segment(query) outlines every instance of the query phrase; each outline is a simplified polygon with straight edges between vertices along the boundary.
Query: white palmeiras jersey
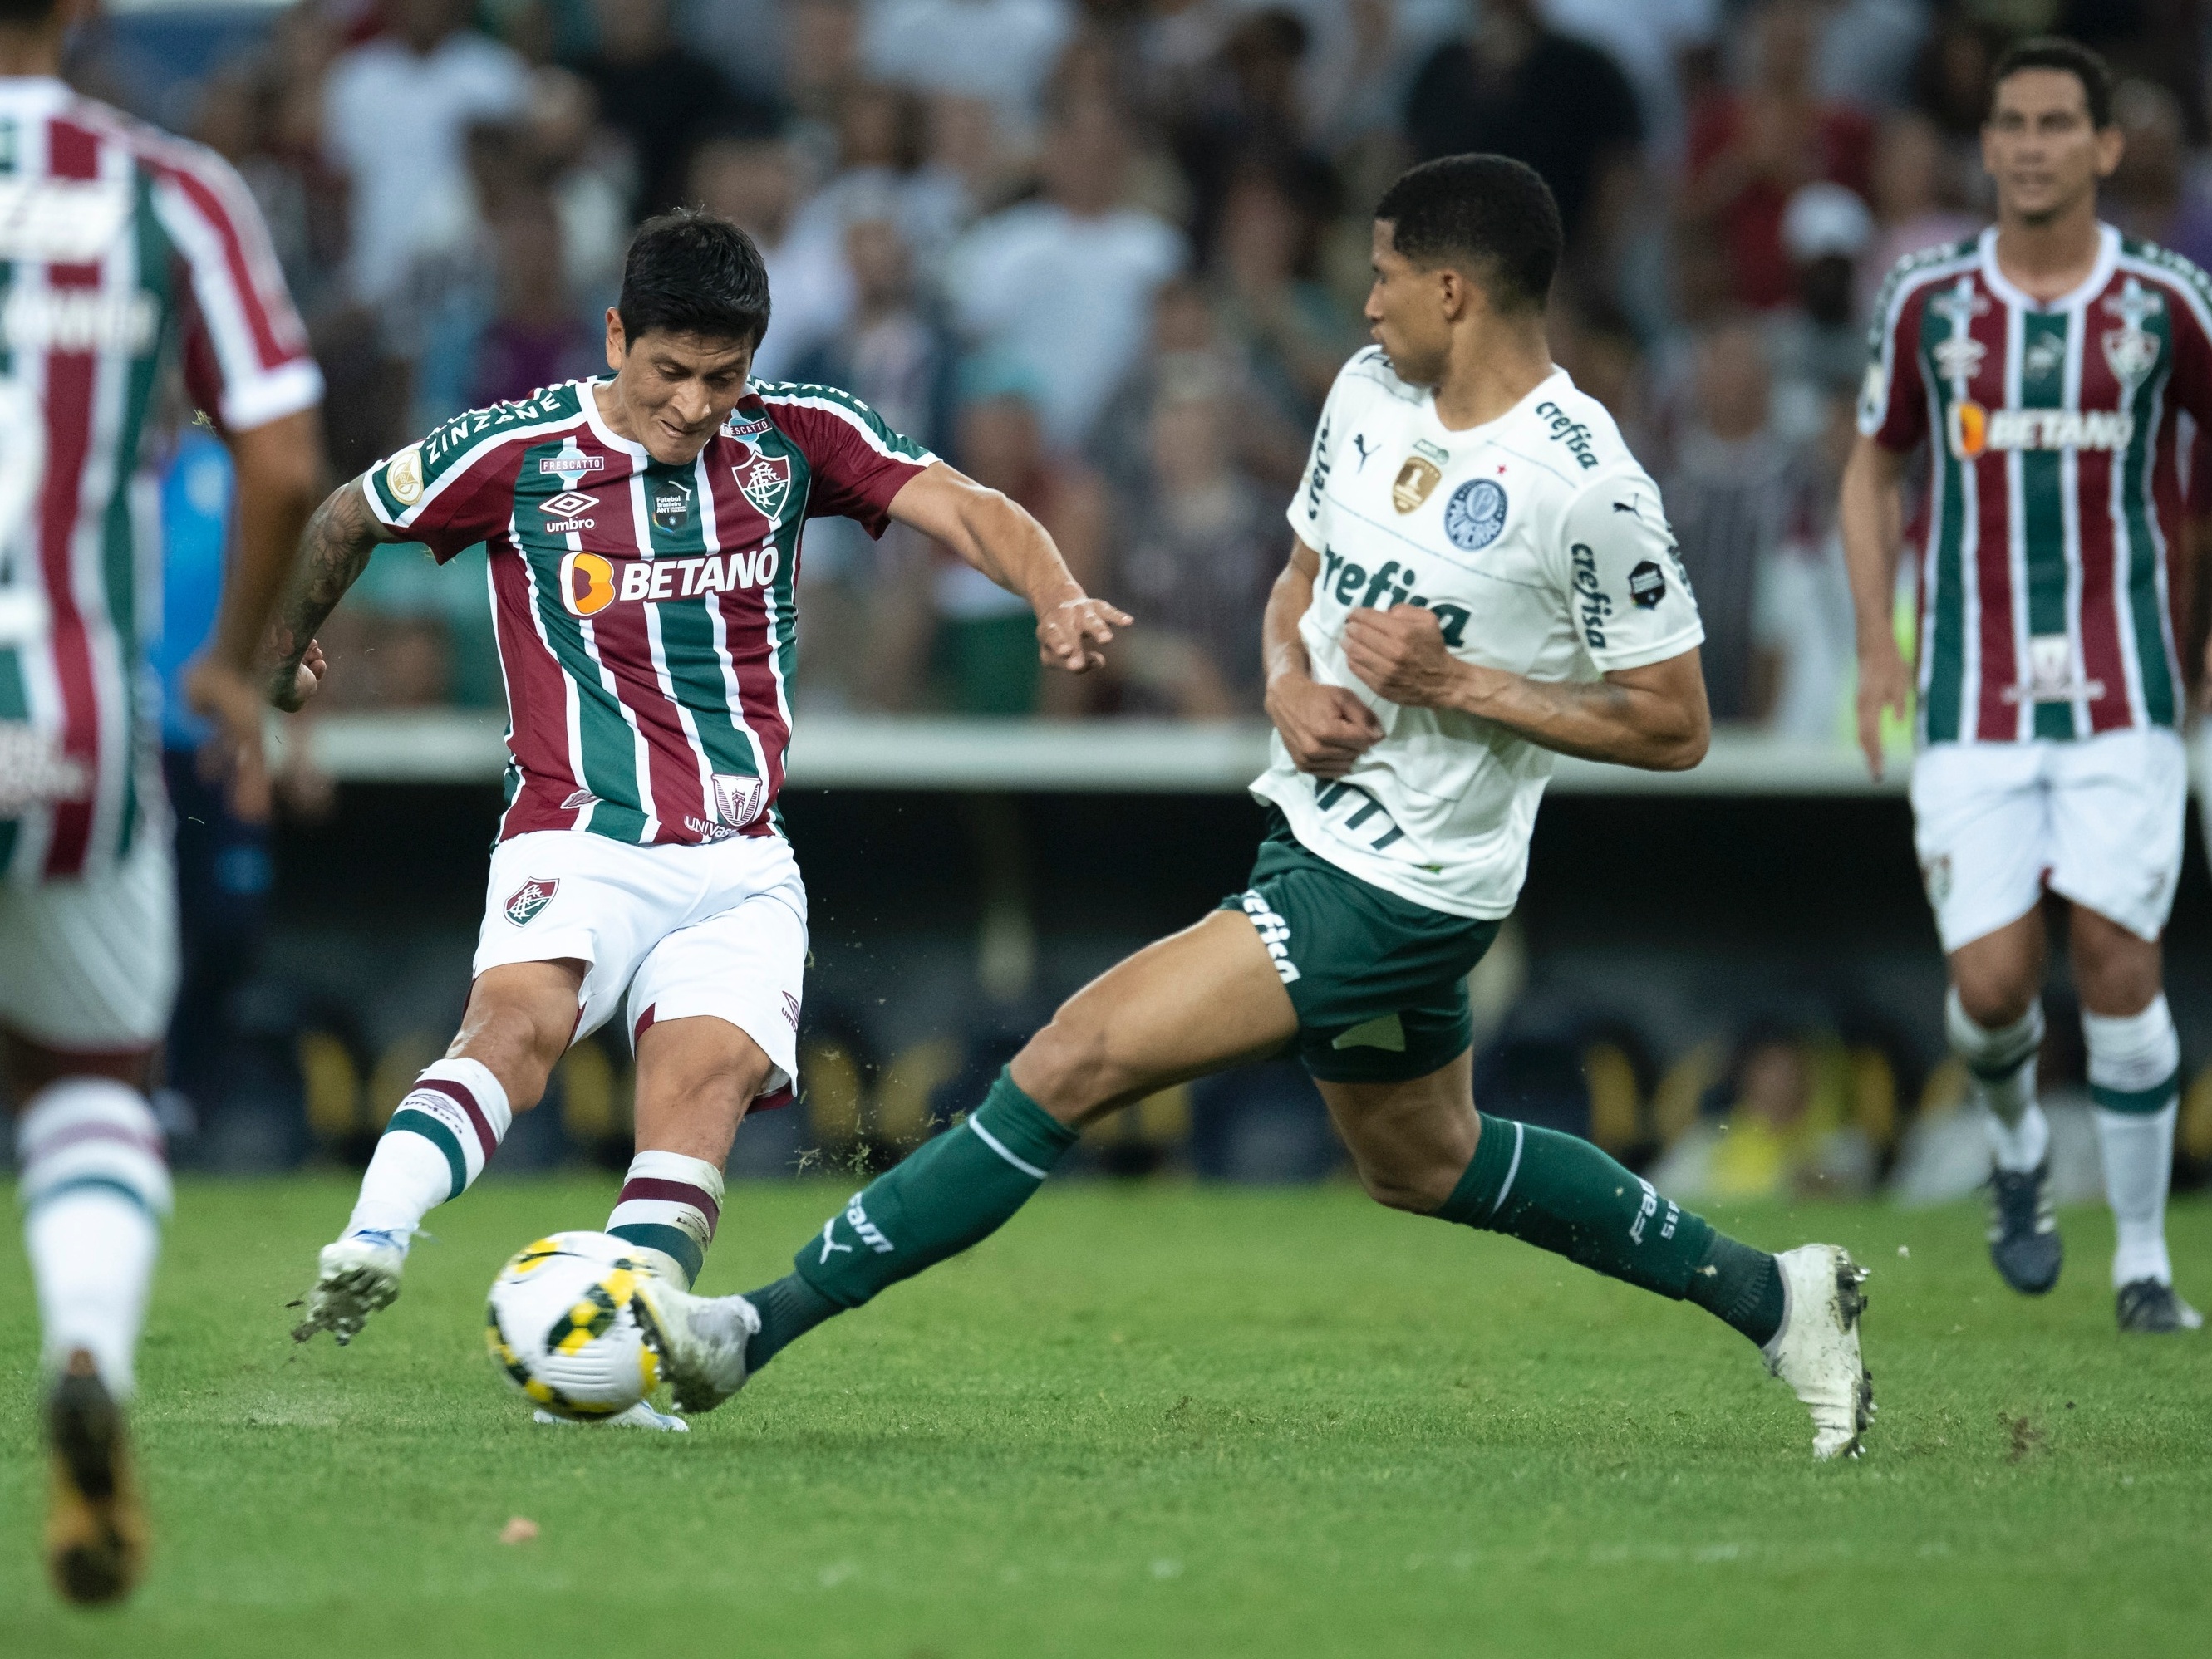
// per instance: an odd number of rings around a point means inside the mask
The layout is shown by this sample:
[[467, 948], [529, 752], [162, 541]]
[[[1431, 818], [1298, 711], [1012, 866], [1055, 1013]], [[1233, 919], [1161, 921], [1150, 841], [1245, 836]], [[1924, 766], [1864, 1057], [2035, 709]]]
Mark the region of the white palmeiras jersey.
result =
[[1299, 627], [1316, 680], [1351, 690], [1376, 714], [1385, 733], [1340, 781], [1297, 772], [1279, 733], [1255, 794], [1281, 807], [1298, 840], [1319, 856], [1385, 890], [1444, 913], [1492, 920], [1511, 911], [1526, 872], [1528, 842], [1553, 755], [1498, 724], [1458, 712], [1399, 706], [1375, 694], [1346, 665], [1340, 636], [1352, 609], [1416, 603], [1437, 614], [1448, 649], [1464, 660], [1548, 682], [1583, 681], [1676, 657], [1701, 643], [1704, 631], [1653, 482], [1628, 451], [1609, 415], [1559, 369], [1507, 413], [1481, 427], [1455, 432], [1440, 422], [1431, 392], [1400, 380], [1380, 349], [1367, 349], [1341, 370], [1322, 414], [1304, 483], [1287, 515], [1296, 534], [1322, 558], [1312, 602]]

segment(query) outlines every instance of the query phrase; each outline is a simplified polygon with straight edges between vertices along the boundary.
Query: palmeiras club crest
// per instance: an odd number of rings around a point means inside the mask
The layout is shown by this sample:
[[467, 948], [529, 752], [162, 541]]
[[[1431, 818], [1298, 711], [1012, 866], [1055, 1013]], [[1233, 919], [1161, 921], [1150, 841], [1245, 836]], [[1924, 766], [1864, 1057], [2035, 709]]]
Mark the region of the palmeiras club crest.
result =
[[778, 522], [791, 486], [791, 465], [787, 457], [772, 457], [755, 453], [746, 460], [732, 466], [732, 472], [742, 493], [772, 524]]
[[510, 923], [519, 927], [526, 925], [536, 917], [554, 897], [559, 884], [557, 878], [532, 878], [526, 881], [505, 903], [502, 913]]

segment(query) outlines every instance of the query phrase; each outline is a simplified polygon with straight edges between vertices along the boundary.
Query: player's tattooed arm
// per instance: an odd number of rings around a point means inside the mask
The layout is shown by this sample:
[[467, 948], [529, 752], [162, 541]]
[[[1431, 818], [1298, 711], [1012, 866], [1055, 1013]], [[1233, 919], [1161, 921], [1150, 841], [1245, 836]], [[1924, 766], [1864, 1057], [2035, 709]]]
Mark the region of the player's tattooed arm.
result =
[[1386, 611], [1356, 609], [1347, 619], [1343, 641], [1347, 662], [1359, 678], [1384, 697], [1403, 706], [1455, 709], [1503, 725], [1542, 747], [1571, 756], [1652, 770], [1686, 770], [1699, 763], [1710, 745], [1711, 723], [1698, 652], [1694, 648], [1657, 663], [1607, 672], [1598, 682], [1547, 683], [1459, 659], [1445, 646], [1437, 617], [1422, 607], [1396, 605]]
[[314, 633], [364, 569], [376, 545], [402, 538], [371, 513], [358, 478], [333, 491], [311, 517], [303, 535], [297, 573], [280, 611], [272, 641], [276, 659], [266, 687], [270, 702], [281, 710], [296, 711], [317, 689], [327, 666]]
[[1298, 770], [1324, 779], [1341, 778], [1383, 732], [1375, 714], [1350, 690], [1315, 681], [1298, 626], [1310, 605], [1321, 556], [1315, 550], [1295, 538], [1291, 556], [1273, 587], [1263, 619], [1263, 651], [1267, 711]]
[[1112, 641], [1114, 628], [1132, 626], [1132, 617], [1103, 599], [1091, 596], [1072, 572], [1051, 536], [1032, 514], [1001, 492], [982, 486], [942, 462], [935, 462], [902, 487], [889, 507], [890, 517], [944, 544], [957, 556], [1004, 588], [1027, 599], [1036, 616], [1040, 657], [1048, 665], [1078, 674], [1104, 663], [1098, 647]]

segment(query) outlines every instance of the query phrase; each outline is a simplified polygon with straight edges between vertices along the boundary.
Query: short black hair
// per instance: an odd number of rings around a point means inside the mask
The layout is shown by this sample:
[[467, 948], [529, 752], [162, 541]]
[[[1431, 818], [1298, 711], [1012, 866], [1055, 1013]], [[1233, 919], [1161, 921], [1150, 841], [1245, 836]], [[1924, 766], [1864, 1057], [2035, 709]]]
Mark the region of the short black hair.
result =
[[757, 246], [746, 232], [728, 219], [699, 208], [684, 208], [652, 218], [639, 228], [628, 247], [617, 310], [626, 337], [631, 343], [656, 331], [761, 343], [770, 317], [770, 298], [765, 266]]
[[2075, 75], [2081, 84], [2093, 126], [2099, 131], [2112, 127], [2114, 85], [2110, 68], [2100, 54], [2075, 40], [2055, 36], [2039, 36], [2022, 40], [2003, 51], [1990, 71], [1987, 115], [1994, 115], [1997, 88], [2010, 76], [2027, 70], [2053, 70]]
[[1431, 266], [1463, 261], [1480, 268], [1474, 274], [1500, 311], [1542, 311], [1562, 254], [1564, 235], [1559, 210], [1551, 189], [1536, 172], [1519, 161], [1493, 154], [1463, 154], [1428, 161], [1404, 173], [1386, 191], [1374, 211], [1376, 220], [1391, 222], [1394, 250], [1419, 265]]

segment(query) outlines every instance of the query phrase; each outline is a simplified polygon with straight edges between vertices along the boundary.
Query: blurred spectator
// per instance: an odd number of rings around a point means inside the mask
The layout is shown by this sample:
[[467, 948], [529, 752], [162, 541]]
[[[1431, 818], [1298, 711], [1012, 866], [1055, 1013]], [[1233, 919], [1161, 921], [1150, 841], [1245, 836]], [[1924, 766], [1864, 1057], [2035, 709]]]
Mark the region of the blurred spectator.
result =
[[1249, 376], [1280, 418], [1295, 427], [1310, 428], [1342, 363], [1362, 344], [1362, 330], [1319, 279], [1322, 241], [1336, 208], [1337, 185], [1326, 165], [1310, 158], [1287, 156], [1273, 166], [1249, 165], [1236, 176], [1226, 193], [1213, 263], [1215, 307], [1222, 337], [1242, 353]]
[[1285, 552], [1279, 493], [1261, 489], [1233, 463], [1235, 406], [1222, 380], [1204, 357], [1187, 355], [1168, 362], [1146, 434], [1148, 466], [1139, 489], [1120, 495], [1114, 505], [1112, 572], [1108, 588], [1139, 623], [1117, 644], [1112, 669], [1123, 690], [1122, 712], [1171, 714], [1188, 718], [1257, 717], [1261, 707], [1261, 618], [1269, 589]]
[[1820, 94], [1830, 100], [1873, 111], [1902, 104], [1908, 92], [1914, 64], [1929, 27], [1930, 7], [1925, 0], [1825, 0], [1820, 21], [1817, 79]]
[[692, 51], [712, 64], [744, 100], [771, 104], [782, 97], [793, 60], [794, 15], [805, 8], [782, 0], [679, 0], [675, 9], [675, 27], [683, 42]]
[[1405, 121], [1418, 159], [1472, 151], [1496, 152], [1520, 159], [1544, 176], [1558, 199], [1571, 262], [1586, 262], [1606, 240], [1605, 210], [1620, 204], [1626, 179], [1632, 177], [1645, 130], [1633, 91], [1614, 61], [1597, 46], [1556, 32], [1547, 25], [1534, 0], [1486, 0], [1472, 33], [1439, 46], [1419, 72], [1408, 97]]
[[793, 234], [796, 238], [844, 236], [848, 227], [862, 219], [884, 218], [894, 227], [912, 268], [907, 275], [921, 276], [925, 289], [934, 293], [945, 253], [972, 216], [968, 185], [948, 170], [922, 167], [928, 108], [915, 94], [896, 88], [857, 82], [843, 90], [837, 106], [836, 174], [797, 212]]
[[618, 293], [622, 263], [632, 228], [629, 206], [636, 190], [634, 166], [621, 144], [597, 124], [597, 96], [587, 82], [565, 70], [546, 67], [533, 72], [524, 132], [532, 172], [550, 194], [552, 211], [559, 222], [562, 258], [571, 289], [595, 308], [613, 302]]
[[466, 244], [475, 222], [464, 156], [464, 138], [471, 124], [519, 112], [528, 91], [527, 67], [514, 52], [465, 26], [473, 7], [469, 0], [387, 0], [384, 10], [390, 31], [343, 53], [331, 69], [325, 95], [323, 136], [332, 163], [349, 180], [352, 190], [347, 283], [354, 298], [374, 305], [395, 298], [415, 260], [426, 255], [455, 253]]
[[1814, 78], [1819, 17], [1806, 0], [1770, 0], [1753, 18], [1749, 84], [1736, 94], [1716, 97], [1692, 115], [1685, 206], [1693, 222], [1711, 227], [1729, 249], [1735, 299], [1762, 308], [1790, 302], [1796, 285], [1780, 231], [1787, 204], [1798, 188], [1819, 179], [1843, 185], [1864, 199], [1869, 189], [1874, 128], [1864, 112], [1821, 98]]
[[542, 195], [518, 201], [503, 212], [490, 228], [495, 259], [495, 300], [493, 315], [477, 342], [468, 404], [477, 407], [526, 397], [541, 387], [599, 373], [605, 368], [604, 329], [574, 302], [566, 276], [562, 228], [550, 198]]
[[752, 377], [757, 381], [784, 380], [850, 317], [854, 297], [852, 278], [843, 258], [841, 226], [823, 218], [804, 225], [799, 222], [799, 185], [797, 160], [784, 140], [768, 138], [717, 138], [702, 146], [694, 160], [690, 193], [695, 200], [744, 228], [758, 245], [769, 277], [771, 322], [754, 360]]
[[870, 78], [930, 94], [952, 94], [990, 101], [1011, 133], [1027, 134], [1038, 112], [1040, 94], [1074, 29], [1074, 8], [1065, 0], [880, 0], [865, 14], [859, 53]]
[[1978, 134], [1987, 110], [1989, 75], [2004, 37], [1992, 24], [1962, 9], [1940, 9], [1918, 55], [1911, 79], [1911, 106], [1933, 121], [1961, 163], [1978, 175]]
[[2130, 79], [2114, 90], [2113, 117], [2127, 140], [2119, 167], [2102, 193], [2103, 213], [2126, 234], [2155, 242], [2203, 266], [2212, 264], [2212, 206], [2199, 181], [2189, 177], [2182, 106], [2171, 91], [2145, 81]]
[[1979, 231], [1982, 222], [1962, 210], [1965, 195], [1954, 159], [1935, 123], [1921, 112], [1900, 112], [1886, 118], [1878, 134], [1873, 164], [1871, 204], [1877, 229], [1857, 270], [1856, 311], [1862, 319], [1869, 319], [1881, 284], [1901, 258], [1923, 249], [1960, 240]]
[[[1044, 387], [1027, 363], [1005, 353], [972, 358], [961, 370], [953, 461], [977, 482], [1004, 492], [1033, 514], [1053, 536], [1076, 578], [1097, 592], [1105, 504], [1097, 483], [1079, 464], [1051, 453], [1043, 429]], [[937, 626], [933, 653], [944, 702], [954, 714], [1018, 716], [1036, 712], [1040, 675], [1033, 614], [1026, 599], [1006, 591], [969, 566], [939, 549], [933, 590]]]
[[1175, 125], [1172, 149], [1194, 197], [1189, 222], [1196, 243], [1210, 255], [1231, 180], [1256, 167], [1285, 165], [1303, 154], [1304, 117], [1298, 74], [1311, 34], [1298, 14], [1279, 5], [1247, 13], [1231, 28]]
[[582, 69], [598, 93], [601, 118], [628, 138], [635, 150], [638, 175], [633, 212], [638, 219], [665, 210], [684, 200], [687, 161], [694, 145], [710, 131], [752, 135], [773, 132], [778, 113], [771, 102], [740, 96], [714, 66], [679, 42], [670, 24], [668, 0], [593, 0], [599, 30], [598, 49]]
[[1613, 418], [1632, 453], [1650, 470], [1659, 470], [1659, 447], [1650, 410], [1644, 356], [1634, 329], [1617, 310], [1601, 306], [1579, 308], [1555, 307], [1550, 329], [1554, 360], [1569, 373], [1577, 388], [1596, 398]]
[[956, 244], [948, 261], [947, 284], [957, 325], [972, 340], [1017, 357], [1036, 379], [1044, 438], [1055, 451], [1072, 452], [1080, 445], [1141, 343], [1145, 313], [1157, 288], [1182, 267], [1187, 256], [1181, 234], [1152, 214], [1121, 204], [1128, 149], [1121, 123], [1112, 112], [1087, 104], [1062, 117], [1050, 135], [1044, 157], [1046, 196], [987, 217]]
[[1856, 264], [1872, 234], [1872, 219], [1861, 199], [1839, 185], [1817, 183], [1804, 186], [1791, 198], [1783, 222], [1784, 246], [1791, 263], [1796, 303], [1769, 313], [1765, 319], [1768, 361], [1773, 382], [1773, 425], [1784, 441], [1795, 444], [1811, 439], [1826, 427], [1832, 397], [1857, 389], [1866, 362], [1865, 330], [1853, 307]]
[[1653, 1185], [1685, 1202], [1859, 1196], [1870, 1190], [1876, 1171], [1875, 1152], [1865, 1134], [1850, 1118], [1850, 1070], [1847, 1055], [1833, 1039], [1769, 1026], [1754, 1028], [1741, 1044], [1714, 1109], [1674, 1141], [1650, 1174]]
[[1815, 744], [1849, 740], [1849, 699], [1856, 672], [1855, 630], [1837, 512], [1844, 465], [1856, 440], [1855, 394], [1847, 389], [1827, 397], [1821, 428], [1814, 441], [1795, 447], [1783, 477], [1783, 515], [1778, 541], [1759, 564], [1754, 585], [1753, 702], [1776, 735]]
[[1680, 64], [1683, 52], [1711, 41], [1721, 26], [1721, 0], [1640, 0], [1626, 5], [1617, 0], [1542, 0], [1541, 14], [1551, 28], [1601, 46], [1620, 68], [1635, 89], [1651, 159], [1670, 167], [1679, 164], [1686, 140], [1686, 117]]
[[1782, 538], [1787, 506], [1784, 484], [1790, 453], [1771, 428], [1770, 376], [1760, 329], [1753, 319], [1736, 319], [1711, 330], [1698, 341], [1691, 419], [1677, 441], [1674, 464], [1662, 482], [1663, 496], [1686, 570], [1696, 593], [1705, 635], [1701, 654], [1712, 718], [1718, 722], [1759, 719], [1767, 711], [1754, 703], [1755, 603], [1760, 569]]

